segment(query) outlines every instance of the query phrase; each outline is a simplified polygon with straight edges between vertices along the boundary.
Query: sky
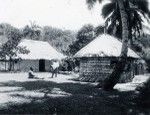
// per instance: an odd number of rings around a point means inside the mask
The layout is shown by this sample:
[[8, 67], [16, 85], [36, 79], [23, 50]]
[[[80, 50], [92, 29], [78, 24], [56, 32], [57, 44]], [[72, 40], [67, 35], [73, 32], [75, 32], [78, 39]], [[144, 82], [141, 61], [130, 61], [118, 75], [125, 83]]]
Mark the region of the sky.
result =
[[92, 10], [89, 10], [87, 7], [85, 0], [0, 0], [0, 23], [8, 23], [16, 27], [21, 28], [28, 24], [30, 24], [30, 22], [34, 22], [39, 25], [42, 26], [51, 26], [60, 28], [65, 29], [76, 30], [80, 29], [83, 25], [87, 24], [91, 24], [95, 26], [101, 24], [105, 23], [104, 22], [103, 18], [101, 16], [101, 5], [97, 4], [95, 6]]

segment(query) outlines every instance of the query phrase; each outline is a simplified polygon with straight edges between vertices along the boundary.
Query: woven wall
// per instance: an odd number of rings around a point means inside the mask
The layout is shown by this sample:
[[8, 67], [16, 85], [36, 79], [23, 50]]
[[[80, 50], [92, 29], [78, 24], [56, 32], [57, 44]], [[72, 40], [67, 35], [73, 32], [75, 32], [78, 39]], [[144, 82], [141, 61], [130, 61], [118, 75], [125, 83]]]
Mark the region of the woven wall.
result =
[[[39, 72], [39, 60], [21, 60], [23, 61], [19, 61], [19, 62], [15, 64], [15, 70], [21, 71], [25, 71], [25, 72], [29, 71], [30, 67], [31, 67], [35, 70], [33, 71]], [[50, 69], [50, 63], [51, 65], [50, 61], [46, 60], [45, 61], [45, 71], [48, 71], [49, 73]]]
[[[92, 57], [90, 58], [82, 58], [80, 64], [80, 80], [85, 81], [98, 82], [96, 81], [103, 82], [105, 78], [106, 79], [107, 76], [111, 74], [113, 70], [114, 64], [116, 62], [116, 58], [112, 58], [106, 57], [102, 58]], [[124, 72], [120, 80], [120, 82], [128, 82], [132, 80], [134, 75], [134, 61], [133, 59], [129, 59], [126, 65], [125, 71]]]
[[[12, 71], [19, 71], [28, 72], [31, 66], [34, 70], [34, 71], [39, 72], [39, 60], [21, 60], [19, 61], [13, 61], [12, 64]], [[1, 60], [0, 63], [0, 71], [8, 71], [9, 65], [9, 61], [7, 61]], [[50, 60], [45, 60], [45, 70], [46, 72], [50, 72], [51, 70], [51, 64], [52, 64]]]

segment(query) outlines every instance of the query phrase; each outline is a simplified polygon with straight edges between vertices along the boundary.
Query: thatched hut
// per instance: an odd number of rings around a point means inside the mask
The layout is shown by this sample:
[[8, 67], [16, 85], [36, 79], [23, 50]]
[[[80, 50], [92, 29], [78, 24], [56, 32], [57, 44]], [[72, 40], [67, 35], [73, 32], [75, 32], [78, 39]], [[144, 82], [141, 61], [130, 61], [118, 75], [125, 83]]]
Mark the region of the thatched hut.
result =
[[[29, 51], [29, 52], [25, 54], [17, 53], [17, 55], [13, 61], [12, 60], [13, 64], [12, 63], [13, 67], [13, 70], [16, 71], [28, 71], [31, 66], [34, 70], [34, 71], [38, 71], [42, 72], [46, 71], [50, 71], [51, 60], [58, 59], [56, 60], [60, 60], [66, 57], [65, 55], [64, 57], [64, 55], [60, 53], [51, 46], [48, 42], [34, 40], [24, 39], [22, 40], [21, 41], [18, 46], [20, 47], [24, 47], [25, 49]], [[6, 63], [2, 65], [6, 66], [5, 67], [7, 71], [8, 66], [9, 67], [8, 63]], [[3, 60], [2, 62], [4, 62]], [[5, 62], [7, 62], [6, 60]]]
[[[78, 52], [76, 53], [74, 57], [80, 59], [80, 71], [79, 76], [80, 74], [79, 80], [86, 81], [97, 82], [97, 81], [101, 82], [112, 73], [114, 65], [115, 65], [120, 55], [121, 51], [122, 44], [119, 40], [112, 36], [106, 34], [102, 34], [104, 35], [101, 35], [95, 39], [90, 43], [84, 47]], [[136, 63], [140, 58], [134, 51], [129, 48], [128, 49], [128, 56], [126, 66], [124, 72], [121, 77], [120, 82], [126, 82], [131, 81], [135, 74], [140, 72], [139, 71], [138, 64]]]

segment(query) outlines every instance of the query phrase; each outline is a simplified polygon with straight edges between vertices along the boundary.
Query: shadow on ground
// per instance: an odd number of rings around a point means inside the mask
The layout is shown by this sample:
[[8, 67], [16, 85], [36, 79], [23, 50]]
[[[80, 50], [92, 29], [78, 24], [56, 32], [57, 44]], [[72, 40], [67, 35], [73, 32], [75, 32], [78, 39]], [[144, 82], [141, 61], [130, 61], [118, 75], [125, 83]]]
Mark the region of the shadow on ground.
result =
[[[57, 83], [48, 81], [44, 81], [40, 80], [39, 81], [19, 82], [12, 81], [12, 82], [5, 83], [1, 83], [1, 86], [9, 86], [22, 87], [24, 91], [39, 91], [45, 94], [41, 97], [28, 97], [24, 96], [24, 98], [30, 98], [31, 102], [28, 103], [26, 102], [19, 104], [12, 103], [6, 108], [1, 108], [0, 113], [7, 114], [17, 114], [21, 113], [22, 114], [76, 114], [74, 115], [79, 114], [110, 115], [137, 115], [142, 113], [142, 114], [146, 115], [150, 114], [149, 110], [145, 109], [138, 108], [131, 100], [132, 100], [133, 92], [119, 92], [117, 91], [107, 92], [100, 89], [94, 88], [94, 86], [90, 84], [70, 83]], [[60, 96], [56, 97], [46, 96], [55, 88], [57, 88], [71, 95], [67, 96]], [[13, 95], [11, 96], [20, 97], [24, 95], [22, 95]]]

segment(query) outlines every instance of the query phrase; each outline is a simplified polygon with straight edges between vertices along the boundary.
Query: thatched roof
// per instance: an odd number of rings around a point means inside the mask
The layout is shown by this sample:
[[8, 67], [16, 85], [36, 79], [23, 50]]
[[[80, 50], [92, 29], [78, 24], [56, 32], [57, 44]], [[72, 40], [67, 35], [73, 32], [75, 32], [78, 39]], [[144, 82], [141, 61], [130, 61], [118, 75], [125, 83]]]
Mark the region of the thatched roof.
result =
[[[75, 57], [119, 57], [121, 52], [122, 44], [119, 40], [116, 40], [118, 39], [114, 37], [107, 34], [102, 34], [87, 45], [84, 47], [79, 51], [75, 54]], [[134, 51], [129, 48], [128, 51], [128, 57], [139, 58], [139, 57]]]
[[49, 60], [54, 59], [59, 59], [59, 60], [63, 58], [65, 58], [65, 56], [54, 49], [48, 42], [40, 41], [25, 39], [23, 39], [19, 44], [18, 46], [25, 47], [28, 51], [29, 49], [29, 53], [27, 54], [19, 54], [18, 52], [17, 57], [18, 57], [22, 59], [38, 60], [41, 59]]

